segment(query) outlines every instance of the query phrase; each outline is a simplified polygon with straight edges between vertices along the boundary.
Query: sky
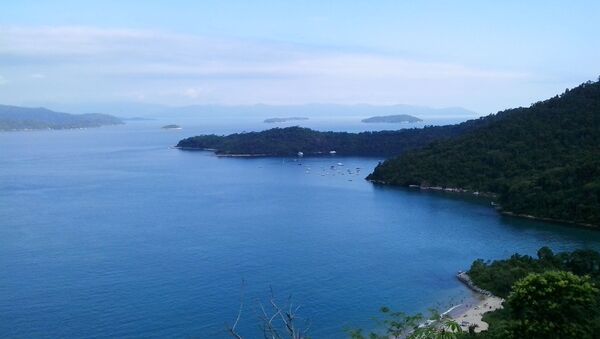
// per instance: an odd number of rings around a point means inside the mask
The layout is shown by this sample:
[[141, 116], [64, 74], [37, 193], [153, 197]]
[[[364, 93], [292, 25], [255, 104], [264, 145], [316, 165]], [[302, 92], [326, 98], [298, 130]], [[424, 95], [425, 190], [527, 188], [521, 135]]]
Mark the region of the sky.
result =
[[105, 103], [116, 102], [155, 103], [169, 105], [220, 104], [228, 105], [329, 103], [348, 104], [366, 103], [377, 105], [406, 104], [439, 107], [461, 106], [485, 114], [506, 108], [524, 106], [545, 99], [587, 80], [596, 80], [600, 74], [600, 19], [600, 1], [350, 1], [225, 1], [148, 0], [144, 1], [20, 1], [0, 1], [0, 104], [39, 105], [46, 103]]

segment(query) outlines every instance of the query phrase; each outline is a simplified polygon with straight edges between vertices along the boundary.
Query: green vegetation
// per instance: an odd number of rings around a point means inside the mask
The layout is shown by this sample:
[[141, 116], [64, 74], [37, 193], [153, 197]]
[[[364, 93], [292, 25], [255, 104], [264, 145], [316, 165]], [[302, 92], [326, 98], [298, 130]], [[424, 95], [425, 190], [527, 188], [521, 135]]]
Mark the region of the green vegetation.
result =
[[525, 255], [515, 254], [508, 259], [485, 263], [482, 259], [476, 260], [472, 265], [468, 273], [475, 284], [480, 287], [491, 292], [496, 295], [505, 298], [508, 296], [512, 287], [516, 282], [531, 273], [541, 273], [547, 271], [567, 271], [579, 275], [588, 275], [592, 278], [594, 282], [600, 285], [600, 253], [592, 250], [578, 250], [571, 252], [563, 252], [555, 254], [547, 247], [542, 247], [537, 254], [537, 258]]
[[600, 226], [600, 142], [600, 82], [588, 82], [553, 98], [534, 104], [528, 108], [516, 108], [497, 113], [489, 124], [453, 139], [435, 142], [422, 149], [409, 152], [380, 164], [368, 178], [383, 183], [406, 186], [411, 185], [436, 186], [496, 193], [503, 210], [511, 213]]
[[105, 125], [113, 125], [124, 123], [119, 119], [110, 115], [94, 113], [92, 114], [82, 114], [78, 115], [56, 112], [43, 108], [29, 108], [13, 106], [0, 105], [0, 131], [7, 131], [37, 129], [65, 129], [78, 128], [99, 127]]
[[412, 115], [402, 114], [399, 115], [377, 116], [372, 117], [361, 120], [362, 122], [367, 123], [402, 123], [406, 122], [410, 123], [419, 122], [423, 120]]
[[397, 155], [409, 150], [423, 147], [431, 142], [451, 138], [487, 125], [496, 119], [493, 117], [471, 120], [460, 124], [444, 126], [430, 126], [418, 129], [406, 129], [395, 131], [365, 132], [359, 133], [335, 132], [321, 132], [299, 127], [275, 128], [259, 132], [232, 134], [227, 136], [207, 135], [202, 135], [181, 140], [176, 146], [185, 149], [205, 149], [216, 150], [217, 154], [239, 154], [281, 156], [290, 156], [302, 152], [306, 155], [313, 155], [326, 154], [334, 150], [340, 155], [383, 156]]
[[380, 331], [372, 331], [367, 334], [363, 333], [363, 329], [357, 329], [349, 330], [348, 334], [351, 339], [383, 339], [396, 338], [419, 339], [454, 339], [458, 337], [462, 331], [460, 325], [451, 319], [440, 315], [436, 310], [431, 310], [431, 315], [426, 323], [425, 319], [421, 314], [413, 315], [408, 315], [401, 312], [393, 312], [387, 307], [382, 307], [381, 312], [384, 318], [377, 321]]
[[550, 271], [540, 274], [534, 273], [515, 283], [507, 301], [517, 321], [515, 328], [517, 333], [529, 338], [549, 338], [553, 337], [566, 338], [583, 338], [592, 334], [594, 325], [587, 316], [598, 313], [596, 309], [598, 296], [598, 290], [590, 281], [590, 277], [580, 277], [568, 272]]
[[545, 247], [538, 251], [538, 258], [515, 254], [510, 259], [484, 263], [482, 259], [475, 261], [468, 274], [477, 285], [505, 298], [504, 309], [484, 315], [484, 319], [490, 326], [488, 331], [475, 336], [483, 338], [597, 338], [596, 333], [600, 333], [600, 294], [597, 286], [600, 286], [600, 253], [590, 250], [583, 250], [554, 254], [549, 248]]

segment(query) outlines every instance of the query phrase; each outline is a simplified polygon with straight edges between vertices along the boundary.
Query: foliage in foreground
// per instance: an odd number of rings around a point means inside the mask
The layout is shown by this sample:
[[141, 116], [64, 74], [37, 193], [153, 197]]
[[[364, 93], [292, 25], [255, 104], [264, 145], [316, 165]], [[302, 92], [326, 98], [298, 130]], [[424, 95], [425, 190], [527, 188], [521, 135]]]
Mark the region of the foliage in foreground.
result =
[[500, 260], [489, 263], [478, 260], [474, 262], [469, 274], [476, 284], [505, 298], [504, 309], [485, 314], [483, 320], [490, 325], [489, 330], [476, 335], [479, 338], [558, 338], [600, 338], [600, 294], [597, 286], [600, 286], [600, 254], [592, 250], [580, 250], [555, 254], [546, 246], [539, 250], [537, 259], [516, 254], [506, 260]]
[[495, 294], [503, 298], [507, 298], [513, 286], [516, 282], [531, 273], [540, 273], [551, 270], [558, 271], [568, 271], [580, 276], [589, 275], [595, 284], [600, 285], [600, 253], [593, 250], [578, 250], [571, 252], [563, 252], [555, 254], [549, 247], [542, 247], [537, 253], [537, 259], [527, 255], [514, 254], [508, 259], [495, 261], [486, 263], [481, 259], [476, 260], [472, 265], [468, 273], [470, 277], [476, 285]]
[[587, 276], [579, 277], [569, 272], [549, 271], [541, 274], [533, 273], [520, 280], [514, 285], [507, 301], [515, 319], [515, 332], [527, 338], [589, 338], [594, 332], [594, 318], [598, 321], [597, 314], [598, 290]]
[[362, 329], [349, 330], [348, 333], [351, 339], [383, 339], [398, 338], [421, 339], [456, 339], [462, 331], [461, 327], [453, 320], [440, 315], [436, 310], [432, 310], [431, 315], [428, 321], [420, 314], [414, 315], [410, 315], [400, 312], [394, 312], [386, 307], [382, 307], [381, 312], [383, 315], [383, 319], [378, 321], [379, 332], [375, 331], [365, 334]]

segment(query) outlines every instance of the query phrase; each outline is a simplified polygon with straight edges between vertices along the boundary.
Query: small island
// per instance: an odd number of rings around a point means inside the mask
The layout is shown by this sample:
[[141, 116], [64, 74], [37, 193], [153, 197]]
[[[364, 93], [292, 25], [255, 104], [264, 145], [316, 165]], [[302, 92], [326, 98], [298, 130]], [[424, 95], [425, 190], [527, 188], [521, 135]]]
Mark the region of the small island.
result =
[[269, 118], [264, 120], [263, 122], [266, 123], [281, 123], [293, 121], [300, 121], [309, 120], [309, 118], [305, 117], [280, 117], [278, 118]]
[[377, 116], [372, 117], [361, 120], [362, 122], [367, 123], [411, 123], [420, 122], [423, 120], [412, 115], [403, 114], [399, 114], [400, 115]]
[[182, 128], [181, 126], [174, 124], [168, 124], [170, 125], [166, 125], [162, 127], [162, 129], [173, 130], [181, 130]]

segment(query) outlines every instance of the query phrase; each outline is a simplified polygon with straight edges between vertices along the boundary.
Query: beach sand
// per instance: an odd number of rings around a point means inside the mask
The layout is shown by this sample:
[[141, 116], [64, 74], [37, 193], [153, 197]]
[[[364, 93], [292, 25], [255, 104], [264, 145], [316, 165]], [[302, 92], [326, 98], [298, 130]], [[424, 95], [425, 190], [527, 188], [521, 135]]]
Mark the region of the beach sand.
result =
[[469, 325], [476, 325], [475, 332], [479, 332], [487, 330], [489, 325], [485, 322], [482, 319], [483, 314], [489, 312], [502, 308], [503, 299], [495, 296], [490, 296], [479, 294], [477, 300], [470, 304], [460, 305], [462, 306], [459, 312], [451, 315], [451, 318], [459, 324], [464, 331], [468, 331]]

